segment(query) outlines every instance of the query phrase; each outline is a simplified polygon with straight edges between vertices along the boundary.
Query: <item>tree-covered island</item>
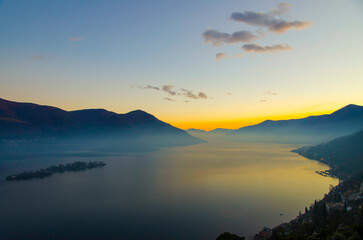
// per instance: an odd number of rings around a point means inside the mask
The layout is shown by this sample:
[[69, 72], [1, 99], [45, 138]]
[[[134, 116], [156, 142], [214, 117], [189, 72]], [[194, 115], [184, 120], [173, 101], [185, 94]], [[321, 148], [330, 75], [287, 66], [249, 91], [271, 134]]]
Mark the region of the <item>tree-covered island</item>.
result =
[[34, 171], [25, 171], [19, 174], [11, 175], [10, 175], [6, 177], [6, 181], [13, 181], [28, 180], [38, 178], [43, 178], [48, 177], [54, 174], [55, 173], [61, 173], [75, 171], [81, 171], [89, 169], [97, 168], [101, 168], [107, 165], [106, 164], [106, 163], [98, 161], [96, 161], [90, 162], [92, 161], [86, 162], [77, 161], [73, 163], [62, 164], [51, 166], [44, 169], [42, 168], [38, 170]]

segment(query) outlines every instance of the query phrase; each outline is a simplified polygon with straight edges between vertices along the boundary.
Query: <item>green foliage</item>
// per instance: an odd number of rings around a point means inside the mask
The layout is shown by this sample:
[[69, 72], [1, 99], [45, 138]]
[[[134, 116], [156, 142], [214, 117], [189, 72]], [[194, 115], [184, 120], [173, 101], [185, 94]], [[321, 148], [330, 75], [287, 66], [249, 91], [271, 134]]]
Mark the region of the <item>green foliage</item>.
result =
[[362, 239], [358, 233], [359, 232], [354, 232], [350, 238], [349, 236], [349, 240], [362, 240]]
[[332, 240], [346, 240], [347, 239], [344, 234], [338, 232], [334, 232], [336, 233], [333, 233], [332, 238]]
[[245, 237], [240, 237], [234, 234], [228, 233], [229, 232], [226, 232], [222, 233], [222, 234], [218, 236], [216, 240], [245, 240]]

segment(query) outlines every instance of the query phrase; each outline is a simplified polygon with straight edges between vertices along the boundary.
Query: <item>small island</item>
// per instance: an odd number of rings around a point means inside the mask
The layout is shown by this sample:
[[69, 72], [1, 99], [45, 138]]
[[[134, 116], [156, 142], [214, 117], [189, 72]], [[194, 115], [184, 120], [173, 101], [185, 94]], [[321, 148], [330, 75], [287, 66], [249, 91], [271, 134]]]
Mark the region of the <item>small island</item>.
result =
[[10, 175], [6, 177], [6, 181], [13, 181], [28, 180], [38, 178], [42, 178], [49, 177], [55, 173], [61, 173], [75, 171], [81, 171], [89, 169], [97, 168], [101, 168], [107, 165], [103, 162], [97, 162], [99, 161], [90, 162], [92, 161], [86, 162], [77, 161], [73, 163], [63, 164], [61, 164], [48, 167], [47, 168], [34, 171], [26, 171], [19, 174], [14, 175]]

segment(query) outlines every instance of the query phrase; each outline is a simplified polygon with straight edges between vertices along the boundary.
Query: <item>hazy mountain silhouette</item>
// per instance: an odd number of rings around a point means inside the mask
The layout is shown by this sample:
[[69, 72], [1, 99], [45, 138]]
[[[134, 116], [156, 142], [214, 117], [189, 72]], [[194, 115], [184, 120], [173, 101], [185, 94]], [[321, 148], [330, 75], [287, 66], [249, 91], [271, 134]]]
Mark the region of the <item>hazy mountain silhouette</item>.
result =
[[153, 129], [159, 129], [172, 126], [159, 120], [152, 115], [140, 110], [133, 111], [125, 114], [118, 114], [102, 109], [87, 109], [85, 110], [80, 110], [71, 112], [74, 116], [78, 117], [85, 125], [105, 128], [109, 128], [115, 130], [114, 128], [122, 128], [120, 129], [129, 128], [146, 128], [150, 127]]
[[186, 131], [191, 134], [210, 134], [221, 135], [229, 133], [231, 130], [232, 129], [217, 128], [213, 130], [208, 131], [204, 130], [203, 130], [192, 128], [188, 129]]
[[345, 176], [349, 175], [353, 175], [357, 171], [362, 171], [363, 167], [363, 130], [351, 135], [338, 138], [333, 140], [326, 143], [320, 144], [316, 146], [309, 146], [300, 148], [292, 151], [297, 153], [310, 159], [321, 161], [329, 165], [336, 174]]
[[220, 134], [227, 134], [231, 132], [233, 130], [229, 129], [221, 128], [217, 128], [208, 132], [211, 132], [209, 133]]
[[189, 129], [186, 130], [186, 131], [191, 134], [204, 134], [208, 133], [208, 131], [199, 129], [191, 128]]
[[89, 145], [98, 146], [102, 145], [113, 146], [115, 142], [123, 142], [122, 149], [133, 144], [144, 145], [163, 146], [193, 144], [201, 142], [201, 140], [191, 136], [186, 132], [160, 120], [150, 114], [140, 110], [133, 111], [125, 114], [119, 114], [102, 109], [88, 109], [68, 112], [58, 108], [28, 103], [19, 103], [0, 99], [0, 139], [7, 140], [14, 140], [55, 139], [59, 142], [66, 140], [66, 142], [79, 145], [83, 142]]
[[25, 137], [44, 136], [52, 136], [68, 132], [80, 126], [81, 122], [76, 116], [68, 112], [55, 107], [45, 106], [29, 103], [21, 103], [13, 102], [2, 99], [0, 99], [0, 137], [10, 139], [17, 137], [21, 138]]
[[261, 123], [244, 127], [237, 129], [228, 129], [218, 128], [210, 131], [206, 131], [192, 128], [187, 130], [190, 134], [213, 134], [231, 136], [238, 140], [257, 142], [262, 142], [297, 143], [316, 143], [333, 139], [337, 137], [351, 134], [363, 128], [363, 107], [358, 105], [350, 104], [330, 114], [306, 117], [306, 118], [286, 120], [276, 120], [278, 121], [267, 120]]
[[235, 130], [229, 132], [229, 134], [237, 135], [241, 135], [245, 134], [250, 135], [271, 136], [277, 137], [304, 137], [312, 139], [326, 140], [341, 136], [347, 135], [358, 131], [363, 128], [363, 107], [361, 106], [351, 104], [336, 111], [331, 114], [312, 116], [300, 119], [284, 120], [277, 121], [267, 120], [259, 124], [245, 127]]

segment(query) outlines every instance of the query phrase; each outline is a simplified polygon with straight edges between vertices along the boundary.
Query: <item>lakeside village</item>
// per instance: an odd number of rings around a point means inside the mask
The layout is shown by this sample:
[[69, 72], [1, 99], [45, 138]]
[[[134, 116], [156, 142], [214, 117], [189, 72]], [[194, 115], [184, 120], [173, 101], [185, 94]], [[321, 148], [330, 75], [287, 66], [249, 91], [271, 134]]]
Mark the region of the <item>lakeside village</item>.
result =
[[[290, 222], [281, 224], [271, 229], [267, 227], [264, 228], [254, 236], [253, 240], [280, 239], [335, 239], [334, 236], [351, 237], [356, 236], [352, 239], [359, 239], [363, 232], [363, 174], [359, 174], [360, 177], [350, 178], [346, 181], [342, 181], [335, 187], [331, 186], [330, 192], [324, 196], [323, 200], [315, 201], [308, 209], [306, 206], [304, 214], [300, 212], [298, 216]], [[335, 238], [338, 239], [345, 239], [343, 238]]]

